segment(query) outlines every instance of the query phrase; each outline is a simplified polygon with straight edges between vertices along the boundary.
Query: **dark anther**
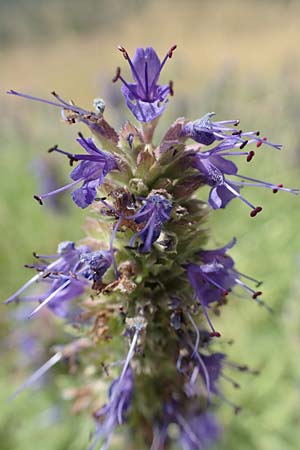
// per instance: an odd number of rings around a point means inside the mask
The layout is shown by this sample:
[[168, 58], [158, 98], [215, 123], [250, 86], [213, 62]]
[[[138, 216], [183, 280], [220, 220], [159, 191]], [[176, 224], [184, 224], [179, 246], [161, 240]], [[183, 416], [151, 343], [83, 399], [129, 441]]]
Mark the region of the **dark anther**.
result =
[[249, 140], [245, 140], [240, 146], [240, 149], [242, 149], [247, 145], [248, 141]]
[[268, 138], [264, 137], [256, 143], [256, 147], [258, 148], [264, 143], [262, 142], [268, 140], [266, 139]]
[[237, 415], [241, 412], [242, 408], [240, 406], [236, 406], [235, 405], [234, 410], [235, 415]]
[[221, 337], [221, 334], [219, 332], [215, 331], [214, 332], [210, 332], [209, 335], [211, 337], [217, 337], [217, 338]]
[[233, 125], [236, 126], [238, 126], [240, 124], [240, 120], [238, 118]]
[[228, 290], [224, 290], [223, 293], [224, 296], [228, 296], [229, 295], [229, 291]]
[[73, 166], [73, 163], [78, 161], [79, 160], [71, 156], [68, 156], [69, 160], [70, 167], [71, 166]]
[[257, 131], [256, 134], [258, 137], [260, 135], [260, 131]]
[[262, 295], [262, 291], [259, 291], [255, 292], [252, 296], [253, 299], [255, 299], [259, 296]]
[[129, 133], [126, 139], [131, 149], [132, 149], [134, 137], [135, 136], [131, 133]]
[[121, 71], [120, 67], [117, 67], [115, 76], [114, 77], [112, 80], [113, 83], [117, 82], [120, 76], [121, 72]]
[[172, 80], [170, 81], [169, 82], [169, 87], [170, 95], [173, 96], [174, 94], [174, 90], [173, 86], [174, 84]]
[[236, 135], [240, 135], [242, 132], [242, 130], [236, 130], [238, 131], [233, 131], [232, 134], [234, 137]]
[[175, 148], [173, 151], [172, 156], [174, 157], [178, 152], [179, 151]]
[[36, 195], [34, 195], [33, 198], [41, 205], [43, 205], [43, 201], [42, 201], [41, 197], [40, 197]]
[[173, 53], [177, 47], [177, 45], [173, 45], [168, 52], [168, 57], [171, 58], [172, 58], [173, 54]]
[[123, 46], [119, 46], [117, 47], [119, 51], [121, 51], [125, 59], [128, 60], [129, 58], [128, 52], [126, 50]]
[[250, 212], [250, 216], [253, 217], [255, 217], [258, 213], [262, 211], [262, 207], [259, 206], [257, 207], [253, 210]]
[[50, 153], [57, 150], [58, 146], [59, 145], [55, 145], [49, 149], [48, 152], [49, 153]]
[[[283, 186], [283, 184], [278, 184], [277, 186], [278, 188], [282, 188]], [[274, 187], [273, 192], [274, 194], [278, 192], [278, 189], [275, 189]]]
[[256, 153], [252, 150], [248, 153], [247, 158], [247, 162], [250, 162], [253, 158], [255, 154]]

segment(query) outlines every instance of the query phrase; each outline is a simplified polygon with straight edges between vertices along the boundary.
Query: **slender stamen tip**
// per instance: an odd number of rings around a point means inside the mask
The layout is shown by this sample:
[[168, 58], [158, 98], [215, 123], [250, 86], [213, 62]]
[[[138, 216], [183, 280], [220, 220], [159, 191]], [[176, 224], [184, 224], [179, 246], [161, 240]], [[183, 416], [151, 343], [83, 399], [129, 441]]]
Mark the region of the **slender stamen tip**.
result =
[[255, 152], [253, 150], [249, 151], [249, 152], [247, 156], [247, 162], [250, 162], [253, 158], [255, 156]]
[[255, 217], [258, 213], [262, 211], [263, 208], [259, 206], [255, 208], [250, 212], [250, 216], [252, 217]]
[[117, 82], [119, 80], [121, 72], [121, 68], [119, 67], [117, 67], [115, 76], [114, 77], [112, 80], [113, 83]]
[[247, 145], [248, 141], [249, 140], [245, 140], [240, 146], [240, 149], [242, 149]]
[[168, 53], [168, 57], [171, 58], [172, 58], [173, 54], [173, 53], [177, 47], [177, 45], [173, 45], [169, 50]]
[[[278, 188], [282, 188], [283, 186], [283, 184], [278, 184], [277, 186]], [[278, 192], [278, 189], [275, 189], [274, 187], [273, 192], [274, 194]]]
[[240, 124], [240, 120], [238, 118], [233, 125], [236, 126], [238, 126]]
[[262, 295], [262, 291], [256, 291], [252, 296], [253, 299], [255, 299], [259, 296]]
[[43, 202], [40, 196], [36, 195], [34, 195], [33, 198], [41, 205], [43, 205]]
[[128, 52], [126, 50], [123, 46], [120, 45], [117, 47], [119, 51], [121, 51], [123, 55], [126, 60], [129, 58]]
[[51, 95], [55, 96], [56, 98], [57, 94], [54, 90], [51, 92]]
[[57, 150], [58, 146], [59, 145], [55, 145], [49, 149], [48, 152], [48, 153], [52, 153], [52, 152]]
[[221, 337], [221, 334], [219, 332], [215, 331], [211, 332], [209, 334], [210, 337], [217, 337], [217, 338]]
[[75, 158], [69, 155], [68, 154], [69, 162], [70, 166], [72, 167], [74, 162], [76, 162], [79, 160]]
[[34, 251], [32, 253], [33, 257], [39, 259], [39, 255]]
[[171, 79], [169, 82], [169, 91], [171, 96], [174, 96], [174, 83]]

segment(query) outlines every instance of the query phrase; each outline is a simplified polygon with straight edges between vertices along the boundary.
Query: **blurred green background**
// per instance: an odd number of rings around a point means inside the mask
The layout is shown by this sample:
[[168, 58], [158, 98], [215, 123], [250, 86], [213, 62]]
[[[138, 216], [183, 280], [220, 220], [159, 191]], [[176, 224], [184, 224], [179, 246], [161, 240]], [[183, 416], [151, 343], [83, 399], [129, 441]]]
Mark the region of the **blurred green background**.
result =
[[[32, 261], [32, 251], [52, 254], [59, 241], [82, 238], [83, 214], [71, 203], [68, 194], [57, 203], [41, 208], [32, 198], [33, 194], [47, 191], [48, 178], [57, 186], [67, 180], [68, 164], [64, 159], [47, 154], [47, 149], [58, 143], [66, 149], [75, 151], [74, 138], [79, 128], [65, 126], [57, 109], [4, 95], [10, 88], [45, 97], [53, 90], [89, 109], [94, 97], [103, 97], [107, 104], [106, 117], [117, 126], [126, 118], [132, 118], [118, 95], [119, 86], [110, 83], [116, 67], [124, 62], [115, 46], [123, 44], [132, 54], [137, 46], [153, 45], [161, 56], [176, 42], [178, 49], [162, 76], [175, 82], [175, 93], [159, 126], [158, 134], [178, 116], [196, 118], [215, 110], [218, 120], [240, 117], [242, 129], [259, 129], [273, 141], [285, 145], [281, 153], [263, 146], [250, 165], [241, 160], [241, 173], [293, 187], [300, 186], [300, 2], [279, 0], [215, 1], [188, 0], [184, 1], [92, 0], [0, 0], [0, 82], [1, 190], [0, 221], [1, 295], [3, 299], [17, 289], [30, 275], [23, 265]], [[242, 387], [237, 391], [223, 383], [227, 398], [243, 407], [242, 412], [236, 417], [228, 405], [222, 404], [219, 415], [224, 424], [223, 440], [216, 446], [220, 450], [295, 450], [300, 448], [299, 406], [300, 370], [299, 354], [300, 326], [299, 302], [300, 240], [299, 233], [300, 209], [299, 198], [280, 192], [276, 195], [254, 188], [247, 192], [249, 199], [264, 206], [264, 212], [251, 220], [247, 208], [236, 199], [226, 210], [212, 212], [210, 219], [211, 246], [223, 245], [236, 235], [238, 242], [232, 253], [241, 271], [263, 280], [264, 299], [275, 309], [273, 315], [243, 298], [231, 299], [218, 321], [218, 327], [229, 343], [222, 344], [233, 360], [250, 365], [260, 371], [260, 375], [233, 374]], [[15, 307], [1, 306], [0, 427], [0, 450], [30, 450], [34, 447], [45, 450], [84, 450], [93, 425], [88, 417], [70, 415], [71, 403], [61, 401], [60, 392], [67, 383], [62, 371], [56, 369], [47, 376], [49, 383], [24, 393], [11, 403], [6, 401], [8, 395], [37, 367], [48, 358], [45, 349], [60, 340], [60, 327], [48, 318], [36, 319], [30, 324]], [[35, 346], [22, 348], [23, 337], [27, 332], [35, 337]]]

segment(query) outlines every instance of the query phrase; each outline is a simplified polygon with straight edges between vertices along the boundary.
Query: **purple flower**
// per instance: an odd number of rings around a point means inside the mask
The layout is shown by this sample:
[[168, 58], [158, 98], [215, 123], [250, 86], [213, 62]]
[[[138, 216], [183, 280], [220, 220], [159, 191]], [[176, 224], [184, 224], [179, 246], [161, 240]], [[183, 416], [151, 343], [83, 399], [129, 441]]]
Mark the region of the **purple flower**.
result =
[[263, 292], [254, 290], [241, 280], [241, 277], [248, 279], [253, 282], [259, 287], [260, 282], [237, 271], [234, 267], [234, 262], [232, 258], [226, 254], [227, 250], [233, 247], [236, 241], [234, 238], [228, 245], [218, 249], [207, 251], [202, 251], [198, 253], [201, 262], [200, 264], [190, 263], [185, 266], [188, 278], [194, 290], [195, 296], [199, 301], [207, 321], [212, 331], [211, 336], [219, 337], [221, 335], [214, 328], [207, 312], [207, 308], [209, 308], [211, 303], [220, 303], [235, 286], [240, 286], [245, 290], [250, 293], [253, 299], [258, 303], [264, 305], [258, 298]]
[[178, 416], [177, 420], [180, 427], [180, 435], [179, 440], [183, 450], [203, 450], [208, 449], [211, 445], [217, 441], [219, 437], [221, 432], [220, 427], [213, 414], [209, 413], [199, 413], [197, 414], [191, 414], [184, 418], [182, 416]]
[[141, 230], [131, 238], [129, 245], [132, 246], [136, 238], [141, 238], [143, 245], [140, 250], [142, 253], [146, 253], [150, 251], [152, 245], [159, 237], [164, 223], [170, 220], [170, 216], [172, 205], [170, 201], [162, 195], [158, 194], [151, 194], [144, 200], [144, 204], [136, 214], [131, 217], [138, 224], [144, 224]]
[[97, 421], [98, 428], [95, 434], [94, 442], [89, 450], [93, 450], [101, 439], [103, 442], [100, 450], [104, 450], [108, 448], [109, 441], [117, 425], [122, 425], [130, 408], [133, 394], [134, 384], [134, 378], [132, 369], [129, 365], [123, 375], [112, 382], [109, 391], [109, 398], [107, 404], [94, 414], [96, 419], [102, 418], [103, 420], [101, 424]]
[[208, 356], [206, 355], [200, 354], [203, 364], [198, 364], [199, 372], [205, 383], [208, 375], [209, 383], [209, 391], [215, 394], [218, 394], [218, 389], [217, 384], [221, 375], [222, 371], [222, 365], [223, 361], [226, 356], [222, 353], [214, 353]]
[[[76, 248], [74, 243], [69, 241], [59, 244], [57, 255], [36, 255], [43, 262], [28, 267], [36, 269], [39, 272], [33, 277], [15, 293], [4, 302], [7, 303], [18, 300], [20, 295], [31, 286], [36, 283], [40, 283], [47, 286], [46, 291], [42, 294], [22, 298], [23, 301], [38, 301], [39, 305], [33, 310], [29, 316], [31, 318], [46, 305], [54, 313], [59, 316], [64, 318], [68, 316], [69, 312], [69, 302], [80, 296], [85, 290], [90, 283], [87, 281], [92, 281], [93, 285], [97, 285], [106, 271], [110, 266], [112, 262], [111, 251], [97, 251], [93, 252], [86, 246], [81, 246]], [[45, 259], [56, 259], [52, 262], [46, 264]]]
[[[294, 194], [299, 194], [299, 189], [290, 189], [284, 188], [282, 184], [275, 184], [262, 181], [245, 176], [239, 175], [237, 167], [233, 162], [224, 158], [228, 156], [235, 156], [246, 155], [249, 162], [252, 158], [255, 152], [235, 151], [236, 148], [240, 148], [240, 144], [234, 136], [229, 139], [221, 143], [216, 147], [210, 150], [203, 152], [195, 152], [187, 156], [191, 161], [191, 165], [199, 171], [205, 183], [211, 187], [208, 202], [212, 209], [225, 208], [228, 203], [234, 198], [238, 198], [251, 208], [250, 216], [254, 217], [262, 210], [262, 206], [255, 206], [240, 194], [240, 189], [247, 186], [254, 187], [262, 187], [272, 189], [275, 194], [279, 189]], [[235, 179], [228, 178], [229, 175]]]
[[182, 450], [206, 450], [219, 439], [221, 431], [220, 427], [212, 413], [202, 412], [193, 407], [187, 412], [182, 412], [178, 403], [173, 401], [166, 404], [164, 410], [164, 415], [162, 424], [155, 429], [153, 442], [150, 450], [160, 450], [164, 447], [166, 440], [171, 437], [168, 434], [168, 429], [170, 424], [174, 423], [178, 427], [179, 431], [178, 443], [181, 445]]
[[85, 139], [80, 133], [80, 137], [77, 140], [82, 147], [87, 151], [87, 154], [72, 154], [55, 147], [49, 150], [51, 152], [55, 151], [65, 155], [70, 159], [71, 164], [75, 161], [81, 161], [72, 171], [70, 175], [73, 182], [67, 185], [48, 193], [39, 196], [35, 196], [35, 198], [41, 205], [44, 199], [73, 187], [79, 183], [82, 183], [81, 187], [75, 189], [72, 193], [73, 201], [81, 208], [85, 208], [93, 202], [97, 194], [96, 188], [102, 184], [106, 175], [111, 171], [119, 169], [117, 163], [114, 157], [110, 154], [98, 149], [91, 138]]
[[259, 138], [259, 131], [247, 132], [243, 132], [234, 128], [239, 125], [239, 120], [229, 120], [214, 122], [210, 119], [216, 114], [213, 111], [196, 120], [188, 123], [182, 128], [182, 136], [189, 137], [201, 144], [206, 145], [210, 145], [216, 141], [225, 141], [235, 139], [242, 148], [249, 143], [255, 142], [258, 148], [263, 144], [268, 145], [280, 150], [282, 146], [277, 144], [273, 144], [265, 138]]
[[122, 88], [122, 92], [128, 107], [136, 118], [138, 120], [142, 122], [150, 122], [159, 116], [164, 110], [168, 101], [167, 98], [168, 94], [173, 95], [173, 83], [171, 82], [167, 85], [159, 85], [158, 80], [163, 67], [168, 59], [172, 57], [173, 53], [176, 48], [175, 44], [167, 53], [161, 63], [155, 51], [152, 47], [142, 48], [137, 49], [132, 61], [124, 47], [118, 47], [125, 59], [129, 62], [134, 83], [128, 83], [121, 75], [121, 69], [118, 67], [116, 75], [113, 80], [113, 83], [120, 79], [123, 84]]

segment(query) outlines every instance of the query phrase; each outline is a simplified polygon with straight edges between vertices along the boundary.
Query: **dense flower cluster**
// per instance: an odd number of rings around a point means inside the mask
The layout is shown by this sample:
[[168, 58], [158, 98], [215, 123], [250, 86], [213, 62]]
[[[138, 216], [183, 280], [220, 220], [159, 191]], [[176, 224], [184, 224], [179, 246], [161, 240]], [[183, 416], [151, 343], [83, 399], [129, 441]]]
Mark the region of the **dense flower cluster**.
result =
[[[204, 225], [208, 208], [195, 194], [202, 185], [210, 186], [208, 205], [213, 209], [225, 208], [231, 200], [238, 198], [250, 208], [250, 216], [255, 217], [263, 208], [248, 201], [240, 192], [242, 188], [254, 186], [297, 194], [299, 190], [285, 188], [280, 183], [266, 182], [241, 175], [233, 159], [238, 156], [251, 161], [259, 147], [280, 150], [281, 145], [271, 143], [257, 131], [244, 132], [238, 129], [239, 120], [212, 121], [213, 112], [193, 121], [180, 118], [171, 125], [160, 142], [154, 145], [153, 138], [156, 125], [174, 91], [172, 81], [161, 85], [159, 80], [162, 70], [176, 48], [172, 46], [161, 62], [153, 48], [138, 48], [131, 60], [126, 48], [119, 46], [120, 51], [130, 66], [133, 82], [126, 82], [119, 67], [113, 80], [122, 82], [121, 90], [127, 106], [139, 124], [135, 125], [127, 120], [118, 133], [104, 118], [105, 104], [100, 98], [94, 101], [95, 111], [89, 111], [63, 99], [53, 91], [54, 101], [43, 99], [11, 90], [9, 94], [60, 108], [65, 123], [86, 125], [93, 136], [85, 138], [80, 131], [77, 142], [86, 153], [71, 153], [56, 146], [49, 150], [67, 156], [71, 165], [77, 164], [70, 173], [71, 183], [50, 192], [33, 196], [41, 205], [50, 197], [72, 188], [72, 199], [79, 208], [92, 207], [94, 218], [91, 234], [80, 243], [61, 242], [55, 255], [36, 255], [37, 261], [28, 267], [38, 272], [5, 302], [32, 302], [36, 305], [29, 315], [30, 319], [43, 309], [52, 312], [67, 324], [70, 343], [57, 347], [57, 352], [21, 386], [17, 393], [35, 382], [49, 369], [63, 359], [70, 361], [73, 373], [79, 373], [88, 363], [89, 370], [84, 373], [86, 400], [82, 401], [82, 388], [74, 397], [77, 410], [88, 409], [94, 416], [96, 427], [89, 450], [109, 448], [115, 428], [127, 421], [131, 432], [127, 435], [137, 448], [160, 450], [178, 445], [184, 450], [208, 449], [219, 437], [222, 431], [213, 412], [219, 399], [228, 403], [238, 412], [239, 408], [223, 396], [220, 386], [220, 378], [226, 379], [237, 385], [225, 372], [230, 365], [238, 370], [247, 370], [246, 366], [237, 366], [229, 361], [225, 354], [215, 349], [220, 334], [213, 325], [211, 315], [223, 307], [234, 290], [241, 289], [250, 299], [269, 308], [261, 299], [258, 281], [238, 271], [232, 258], [228, 253], [236, 242], [235, 238], [226, 246], [212, 250], [203, 249], [208, 238]], [[108, 379], [109, 388], [106, 403], [99, 382], [100, 377]]]

